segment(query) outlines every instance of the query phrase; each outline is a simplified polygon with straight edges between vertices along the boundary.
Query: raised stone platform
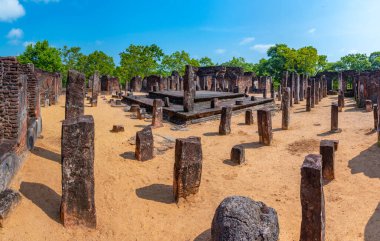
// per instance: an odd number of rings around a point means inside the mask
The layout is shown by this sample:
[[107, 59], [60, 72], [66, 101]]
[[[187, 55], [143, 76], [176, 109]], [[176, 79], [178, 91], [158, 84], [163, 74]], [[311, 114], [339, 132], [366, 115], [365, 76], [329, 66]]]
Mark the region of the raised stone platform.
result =
[[[244, 97], [244, 94], [239, 94], [222, 92], [200, 91], [196, 91], [196, 100], [194, 106], [194, 111], [188, 112], [184, 112], [183, 104], [179, 104], [175, 101], [183, 102], [182, 92], [178, 91], [162, 91], [160, 92], [150, 92], [148, 96], [124, 96], [122, 101], [130, 105], [133, 104], [137, 104], [142, 108], [146, 108], [147, 112], [152, 112], [153, 102], [154, 98], [161, 99], [167, 97], [176, 99], [170, 103], [170, 107], [163, 107], [164, 119], [175, 124], [191, 124], [214, 119], [220, 118], [222, 107], [231, 106], [234, 114], [239, 113], [247, 109], [260, 108], [266, 104], [270, 105], [273, 103], [273, 99], [256, 98], [253, 102], [250, 97]], [[220, 103], [216, 108], [211, 108], [211, 100], [214, 98], [218, 98]], [[236, 101], [242, 101], [242, 104], [236, 105]]]

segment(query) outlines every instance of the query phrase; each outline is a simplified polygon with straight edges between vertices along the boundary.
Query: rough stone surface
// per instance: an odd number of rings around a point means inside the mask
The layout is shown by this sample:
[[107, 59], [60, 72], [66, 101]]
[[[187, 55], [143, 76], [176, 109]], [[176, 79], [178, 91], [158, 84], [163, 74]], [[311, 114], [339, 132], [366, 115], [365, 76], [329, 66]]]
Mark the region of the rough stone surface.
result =
[[239, 164], [243, 164], [245, 161], [245, 150], [243, 146], [241, 145], [235, 145], [231, 150], [230, 160], [235, 163], [241, 165]]
[[373, 108], [372, 110], [372, 101], [370, 100], [366, 100], [365, 102], [365, 106], [366, 112], [372, 112]]
[[341, 92], [338, 96], [338, 112], [342, 112], [343, 111], [344, 103], [344, 96]]
[[165, 97], [164, 102], [164, 106], [166, 107], [170, 107], [170, 102], [169, 97]]
[[196, 68], [189, 65], [186, 66], [186, 67], [184, 79], [183, 83], [184, 95], [184, 111], [186, 112], [190, 112], [194, 110], [194, 101], [196, 92], [195, 77], [196, 79], [195, 69]]
[[227, 135], [231, 133], [231, 125], [232, 111], [232, 107], [223, 107], [222, 109], [221, 120], [220, 118], [219, 133], [221, 135]]
[[147, 109], [143, 108], [138, 107], [136, 114], [136, 118], [140, 120], [143, 120], [145, 118], [146, 110]]
[[124, 132], [125, 130], [124, 131], [124, 126], [122, 125], [113, 125], [113, 127], [111, 131], [112, 132], [116, 133], [120, 132]]
[[374, 104], [373, 107], [374, 124], [374, 130], [378, 129], [377, 128], [379, 119], [378, 118], [378, 104]]
[[254, 123], [253, 112], [250, 108], [249, 110], [246, 110], [245, 113], [245, 124], [248, 125], [253, 125]]
[[[290, 88], [288, 87], [286, 88], [285, 88], [282, 99], [282, 128], [283, 130], [287, 130], [289, 129], [290, 117]], [[297, 100], [297, 104], [299, 103]], [[296, 105], [296, 102], [295, 103]]]
[[211, 101], [211, 106], [209, 107], [214, 108], [218, 108], [220, 105], [219, 99], [217, 98], [213, 98]]
[[62, 141], [61, 145], [62, 163], [62, 197], [60, 213], [62, 222], [65, 227], [80, 226], [84, 226], [90, 228], [96, 228], [96, 215], [94, 193], [95, 189], [94, 184], [94, 121], [92, 116], [80, 116], [82, 117], [68, 119], [63, 122], [62, 127]]
[[312, 95], [311, 91], [311, 87], [309, 86], [308, 85], [306, 92], [306, 111], [309, 112], [311, 111], [311, 95]]
[[4, 191], [5, 189], [9, 187], [10, 184], [12, 179], [18, 170], [21, 164], [22, 159], [15, 154], [16, 153], [11, 152], [11, 150], [15, 144], [15, 142], [6, 143], [2, 142], [0, 146], [0, 192]]
[[68, 73], [67, 85], [66, 90], [66, 96], [65, 115], [65, 119], [76, 118], [80, 116], [84, 115], [84, 108], [85, 86], [85, 75], [71, 69]]
[[21, 200], [21, 195], [17, 192], [8, 188], [0, 193], [0, 227], [3, 228], [6, 220], [9, 216], [13, 209], [18, 205]]
[[334, 102], [331, 106], [331, 131], [333, 132], [337, 132], [339, 131], [338, 122], [338, 105], [335, 103]]
[[135, 104], [132, 104], [129, 110], [131, 112], [138, 112], [136, 111], [140, 108], [139, 105]]
[[211, 234], [211, 241], [277, 241], [279, 238], [279, 231], [280, 233], [277, 211], [261, 202], [257, 202], [247, 197], [237, 196], [231, 196], [223, 200], [216, 210], [212, 223]]
[[335, 177], [334, 172], [335, 152], [335, 148], [334, 141], [330, 140], [322, 140], [320, 143], [320, 153], [322, 157], [322, 170], [323, 178], [330, 181], [334, 180]]
[[153, 128], [158, 128], [163, 126], [163, 122], [162, 124], [163, 119], [163, 115], [162, 100], [160, 99], [155, 99], [153, 103], [152, 123], [152, 125]]
[[154, 141], [151, 127], [145, 127], [143, 130], [136, 132], [136, 139], [135, 158], [139, 161], [145, 161], [153, 159], [154, 155]]
[[190, 137], [186, 138], [176, 139], [175, 152], [174, 176], [173, 187], [173, 192], [177, 204], [180, 198], [185, 198], [190, 195], [198, 193], [201, 182], [202, 166], [202, 154], [201, 137]]
[[273, 135], [272, 132], [272, 126], [271, 111], [267, 109], [261, 109], [257, 111], [257, 116], [258, 130], [260, 142], [261, 143], [268, 146], [271, 145]]
[[98, 71], [95, 71], [95, 72], [92, 79], [92, 84], [91, 89], [92, 87], [91, 105], [92, 107], [96, 107], [97, 106], [99, 91], [100, 93], [100, 80]]
[[302, 211], [302, 217], [300, 237], [300, 241], [325, 241], [325, 208], [323, 187], [322, 172], [322, 156], [320, 155], [311, 154], [311, 155], [306, 156], [303, 164], [301, 168], [301, 186], [300, 191]]

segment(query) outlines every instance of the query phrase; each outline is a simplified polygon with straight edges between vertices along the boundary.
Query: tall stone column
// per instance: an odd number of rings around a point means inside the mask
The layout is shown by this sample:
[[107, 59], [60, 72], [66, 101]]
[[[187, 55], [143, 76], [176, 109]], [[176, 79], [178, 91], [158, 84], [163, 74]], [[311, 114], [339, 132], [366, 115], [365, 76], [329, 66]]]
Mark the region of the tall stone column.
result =
[[154, 99], [153, 104], [152, 122], [152, 128], [158, 128], [163, 126], [163, 122], [162, 124], [163, 119], [163, 115], [162, 100], [160, 99]]
[[311, 108], [315, 108], [315, 79], [313, 78], [310, 79], [311, 85]]
[[340, 92], [339, 90], [338, 99], [338, 111], [341, 112], [343, 111], [344, 103], [344, 97], [341, 90]]
[[195, 80], [195, 71], [193, 66], [187, 65], [186, 68], [185, 73], [183, 86], [184, 92], [184, 98], [183, 102], [184, 106], [184, 111], [186, 112], [190, 112], [194, 110], [194, 101], [196, 93], [196, 88], [194, 80]]
[[335, 177], [334, 172], [335, 152], [334, 141], [330, 140], [322, 140], [320, 143], [320, 154], [322, 157], [322, 170], [323, 178], [329, 181], [333, 181]]
[[377, 130], [378, 122], [379, 121], [378, 116], [378, 104], [374, 104], [373, 107], [374, 123], [374, 130]]
[[220, 122], [219, 129], [219, 134], [222, 135], [227, 135], [231, 133], [231, 123], [232, 111], [232, 107], [228, 106], [229, 107], [223, 107], [222, 110]]
[[378, 96], [377, 94], [378, 98], [377, 96], [378, 110], [378, 117], [377, 117], [379, 121], [378, 122], [377, 130], [378, 138], [378, 145], [380, 148], [380, 107], [379, 109], [380, 101], [380, 85], [378, 85], [377, 88], [377, 92]]
[[62, 128], [61, 150], [62, 160], [62, 196], [60, 214], [62, 222], [65, 227], [80, 226], [84, 226], [90, 228], [96, 228], [96, 214], [94, 194], [94, 121], [92, 116], [82, 116], [75, 118], [70, 118], [63, 121]]
[[315, 80], [315, 84], [314, 85], [315, 91], [315, 95], [314, 99], [315, 105], [318, 105], [319, 103], [319, 82], [316, 78]]
[[284, 92], [284, 94], [282, 100], [282, 128], [283, 130], [287, 130], [289, 129], [290, 115], [290, 89], [291, 88], [287, 87]]
[[272, 141], [273, 134], [272, 133], [272, 128], [271, 111], [267, 109], [261, 109], [257, 111], [258, 133], [259, 133], [260, 143], [264, 144], [265, 145], [270, 146]]
[[290, 87], [290, 105], [292, 108], [293, 104], [294, 91], [295, 79], [295, 74], [294, 72], [292, 73], [291, 74], [289, 85], [288, 87]]
[[280, 84], [278, 87], [278, 96], [277, 94], [278, 101], [281, 101], [282, 99], [282, 87]]
[[295, 73], [295, 80], [294, 84], [295, 82], [294, 89], [294, 104], [299, 104], [300, 96], [300, 92], [299, 94], [300, 88], [300, 75], [297, 73]]
[[202, 166], [202, 154], [201, 137], [190, 137], [186, 138], [176, 139], [175, 152], [174, 174], [173, 189], [175, 200], [178, 204], [179, 198], [185, 198], [190, 195], [198, 193], [201, 182]]
[[299, 100], [302, 101], [303, 101], [305, 97], [304, 96], [304, 92], [305, 82], [304, 84], [305, 78], [304, 80], [305, 76], [304, 78], [305, 75], [303, 73], [300, 77], [299, 92]]
[[91, 105], [92, 107], [96, 107], [98, 102], [98, 98], [100, 87], [100, 82], [99, 75], [98, 71], [95, 71], [94, 76], [93, 74], [92, 87]]
[[245, 124], [248, 125], [253, 125], [254, 123], [253, 115], [252, 113], [252, 109], [248, 109], [250, 110], [246, 110], [245, 115]]
[[300, 191], [302, 211], [302, 217], [300, 237], [300, 241], [325, 241], [325, 206], [323, 186], [322, 173], [322, 156], [320, 155], [311, 154], [311, 155], [306, 156], [303, 164], [301, 168], [301, 186]]
[[306, 98], [306, 111], [309, 112], [311, 111], [311, 100], [312, 102], [311, 98], [312, 94], [311, 87], [309, 86], [307, 87]]
[[334, 132], [339, 132], [338, 121], [338, 105], [335, 103], [334, 102], [331, 106], [331, 131]]
[[76, 118], [80, 116], [84, 115], [84, 109], [85, 87], [85, 75], [74, 70], [69, 70], [68, 75], [66, 91], [65, 117], [65, 119]]

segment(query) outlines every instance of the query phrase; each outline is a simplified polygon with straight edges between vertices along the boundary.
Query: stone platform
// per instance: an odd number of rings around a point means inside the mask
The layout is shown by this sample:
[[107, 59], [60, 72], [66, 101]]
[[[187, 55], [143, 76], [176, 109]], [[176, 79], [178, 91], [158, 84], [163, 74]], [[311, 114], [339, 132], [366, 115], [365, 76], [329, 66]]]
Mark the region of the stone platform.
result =
[[[171, 103], [170, 107], [163, 107], [164, 119], [175, 124], [191, 124], [214, 119], [220, 118], [223, 106], [232, 106], [234, 114], [242, 111], [256, 107], [261, 107], [266, 104], [272, 104], [274, 99], [265, 99], [257, 97], [255, 101], [251, 101], [251, 97], [244, 97], [244, 94], [230, 93], [222, 92], [200, 91], [196, 91], [195, 106], [194, 111], [190, 112], [184, 112], [182, 104], [177, 104], [183, 102], [182, 92], [178, 91], [161, 91], [159, 92], [150, 92], [148, 96], [124, 96], [122, 102], [129, 104], [138, 104], [141, 108], [146, 108], [147, 112], [152, 112], [153, 102], [154, 98], [160, 99], [164, 99], [165, 97], [169, 97]], [[216, 108], [211, 108], [211, 101], [214, 97], [219, 99], [219, 106]], [[243, 101], [242, 105], [236, 105], [237, 100]], [[174, 99], [174, 102], [170, 99]]]

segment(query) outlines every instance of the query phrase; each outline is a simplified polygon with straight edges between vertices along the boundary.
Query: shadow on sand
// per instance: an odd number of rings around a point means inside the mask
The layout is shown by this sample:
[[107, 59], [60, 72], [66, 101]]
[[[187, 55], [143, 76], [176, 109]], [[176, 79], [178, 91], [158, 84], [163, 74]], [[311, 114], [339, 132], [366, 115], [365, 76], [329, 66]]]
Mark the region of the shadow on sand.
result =
[[194, 240], [195, 241], [211, 241], [211, 229], [207, 229], [209, 230], [206, 230], [197, 236]]
[[59, 163], [61, 163], [61, 155], [57, 153], [51, 151], [41, 147], [34, 147], [34, 149], [30, 152], [33, 153], [33, 154], [43, 158], [46, 159]]
[[26, 198], [30, 200], [36, 205], [40, 208], [53, 220], [61, 224], [59, 212], [61, 199], [61, 196], [59, 195], [53, 190], [44, 184], [28, 182], [22, 182], [19, 190]]
[[357, 156], [350, 160], [348, 166], [351, 170], [351, 173], [354, 174], [362, 173], [368, 177], [371, 178], [380, 178], [380, 163], [379, 159], [380, 155], [380, 147], [377, 146], [377, 144], [375, 144], [363, 151]]
[[163, 203], [167, 204], [171, 204], [174, 203], [173, 188], [172, 186], [163, 184], [153, 184], [148, 186], [136, 189], [136, 195], [140, 198], [144, 199]]

